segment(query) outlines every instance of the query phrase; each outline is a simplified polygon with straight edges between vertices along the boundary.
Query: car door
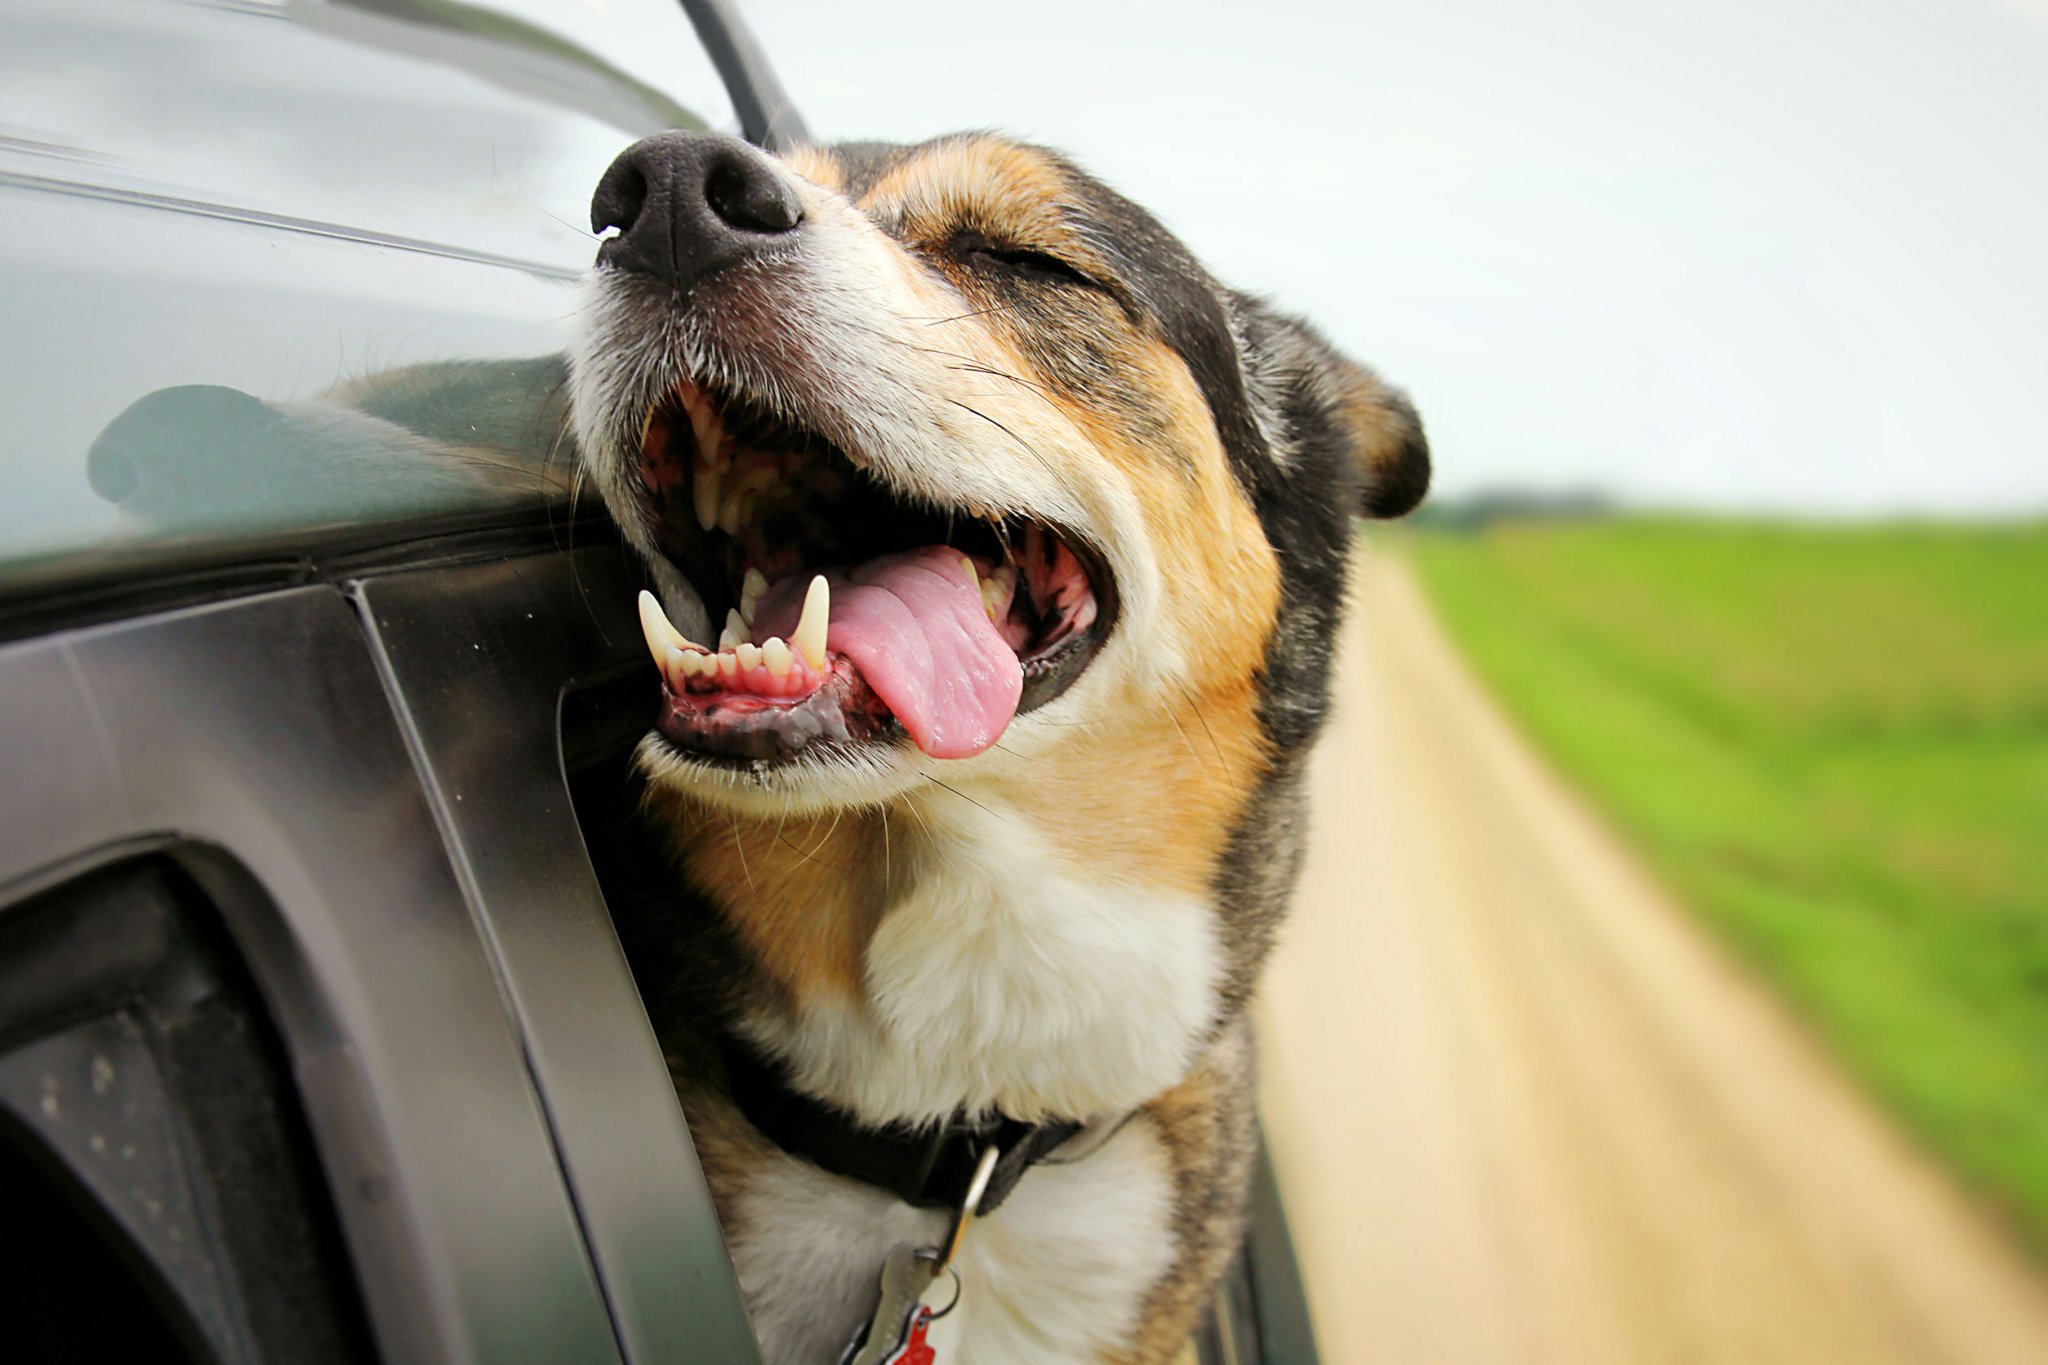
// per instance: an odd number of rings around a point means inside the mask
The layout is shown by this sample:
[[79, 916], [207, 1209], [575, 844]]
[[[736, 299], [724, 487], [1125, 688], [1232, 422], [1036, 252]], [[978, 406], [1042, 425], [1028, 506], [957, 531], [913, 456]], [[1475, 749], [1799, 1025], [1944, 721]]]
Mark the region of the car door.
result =
[[0, 1169], [11, 1207], [36, 1213], [9, 1233], [40, 1268], [6, 1287], [9, 1357], [247, 1360], [752, 1360], [755, 1351], [687, 1135], [565, 797], [561, 698], [632, 663], [626, 568], [601, 522], [578, 515], [562, 445], [561, 354], [591, 242], [582, 225], [589, 187], [619, 146], [655, 129], [731, 119], [717, 76], [678, 9], [614, 0], [603, 15], [534, 4], [183, 3], [179, 0], [6, 0], [0, 55], [0, 766]]

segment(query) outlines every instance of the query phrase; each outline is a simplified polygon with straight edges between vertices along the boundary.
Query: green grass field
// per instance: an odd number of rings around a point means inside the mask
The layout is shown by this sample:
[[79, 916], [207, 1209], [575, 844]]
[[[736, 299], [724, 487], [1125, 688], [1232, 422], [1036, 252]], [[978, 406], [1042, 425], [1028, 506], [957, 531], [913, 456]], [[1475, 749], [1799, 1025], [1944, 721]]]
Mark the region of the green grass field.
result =
[[1499, 523], [1471, 532], [1423, 530], [1410, 538], [1417, 566], [1445, 622], [1491, 688], [1557, 765], [1601, 806], [1683, 899], [1772, 980], [1857, 1076], [2007, 1215], [2036, 1253], [2048, 1253], [2048, 526], [1823, 528], [1758, 523], [1624, 517]]

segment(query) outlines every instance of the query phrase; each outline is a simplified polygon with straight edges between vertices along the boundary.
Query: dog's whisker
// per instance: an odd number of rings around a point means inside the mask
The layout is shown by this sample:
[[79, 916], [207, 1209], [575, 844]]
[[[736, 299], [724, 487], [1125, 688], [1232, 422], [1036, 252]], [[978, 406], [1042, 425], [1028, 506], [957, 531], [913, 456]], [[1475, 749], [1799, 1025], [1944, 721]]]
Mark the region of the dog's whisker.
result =
[[1051, 761], [1052, 755], [1029, 755], [999, 741], [993, 747], [1019, 761], [1027, 763], [1041, 764]]
[[990, 367], [972, 363], [967, 363], [947, 367], [958, 372], [976, 373], [1004, 380], [1027, 387], [1048, 401], [1052, 401], [1050, 391], [1043, 385], [1026, 378]]
[[948, 783], [928, 773], [923, 773], [925, 780], [936, 785], [958, 798], [999, 819], [1014, 823], [1013, 817], [992, 808], [970, 796]]
[[912, 801], [905, 804], [904, 808], [916, 819], [927, 840], [931, 839], [932, 832], [916, 802]]
[[1169, 707], [1164, 711], [1178, 733], [1183, 745], [1187, 750], [1190, 758], [1199, 764], [1207, 762], [1196, 749], [1173, 709]]
[[740, 832], [738, 816], [729, 817], [728, 824], [733, 836], [735, 849], [750, 892], [758, 891], [747, 860], [744, 842]]
[[547, 217], [576, 233], [593, 241], [601, 240], [599, 235], [581, 227], [563, 218], [549, 210], [541, 209], [542, 213]]
[[998, 307], [992, 306], [987, 308], [977, 309], [945, 317], [929, 319], [914, 316], [907, 319], [928, 327], [933, 327], [955, 323], [979, 317], [997, 314], [1002, 310]]
[[1065, 483], [1064, 476], [1044, 455], [1001, 422], [969, 404], [949, 396], [945, 401], [992, 425], [1011, 439], [1021, 449], [1039, 463], [1056, 482]]
[[1188, 702], [1189, 710], [1203, 730], [1217, 761], [1217, 767], [1229, 780], [1236, 795], [1242, 800], [1246, 795], [1222, 751], [1202, 709], [1184, 682], [1175, 681], [1176, 688]]
[[827, 862], [817, 857], [817, 851], [824, 846], [824, 839], [813, 850], [805, 850], [778, 830], [774, 839], [796, 853], [802, 860], [840, 875], [851, 875], [851, 870]]

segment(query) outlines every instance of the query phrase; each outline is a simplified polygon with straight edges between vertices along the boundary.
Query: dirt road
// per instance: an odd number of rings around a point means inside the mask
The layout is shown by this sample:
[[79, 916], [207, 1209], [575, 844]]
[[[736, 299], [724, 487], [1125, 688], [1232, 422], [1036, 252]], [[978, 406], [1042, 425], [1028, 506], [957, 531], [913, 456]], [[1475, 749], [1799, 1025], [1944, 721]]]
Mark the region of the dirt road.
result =
[[1511, 732], [1444, 641], [1401, 562], [1384, 552], [1367, 555], [1345, 652], [1341, 713], [1318, 758], [1315, 838], [1302, 897], [1262, 999], [1269, 1130], [1330, 1365], [1632, 1365], [1666, 1362], [1889, 1365], [1893, 1362], [2048, 1363], [2048, 1278], [2022, 1261], [1981, 1216], [1843, 1080], [1783, 1011], [1706, 940]]

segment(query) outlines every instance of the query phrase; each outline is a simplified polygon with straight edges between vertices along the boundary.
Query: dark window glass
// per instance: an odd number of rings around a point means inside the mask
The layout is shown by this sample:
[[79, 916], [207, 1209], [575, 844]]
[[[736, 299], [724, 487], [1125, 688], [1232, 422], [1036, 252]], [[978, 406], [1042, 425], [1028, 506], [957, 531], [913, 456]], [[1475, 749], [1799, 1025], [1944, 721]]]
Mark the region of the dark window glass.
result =
[[0, 534], [0, 602], [79, 575], [137, 573], [252, 546], [281, 529], [316, 532], [469, 511], [508, 515], [562, 495], [560, 361], [591, 243], [587, 199], [606, 163], [631, 140], [669, 126], [731, 126], [730, 107], [679, 6], [664, 0], [607, 0], [603, 5], [531, 0], [378, 0], [378, 4], [64, 0], [0, 0]]

